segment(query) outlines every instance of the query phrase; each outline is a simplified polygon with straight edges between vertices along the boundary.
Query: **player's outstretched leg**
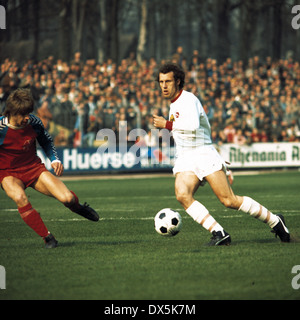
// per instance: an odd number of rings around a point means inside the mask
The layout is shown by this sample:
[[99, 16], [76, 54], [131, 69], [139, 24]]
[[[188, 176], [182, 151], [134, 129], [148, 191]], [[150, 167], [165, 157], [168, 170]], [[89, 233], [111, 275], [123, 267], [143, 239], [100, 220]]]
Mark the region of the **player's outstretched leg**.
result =
[[282, 215], [276, 215], [271, 212], [263, 206], [254, 200], [249, 197], [244, 196], [242, 205], [240, 206], [239, 210], [249, 214], [255, 218], [267, 224], [272, 228], [272, 232], [276, 234], [275, 235], [279, 237], [282, 242], [290, 242], [290, 235], [289, 231], [286, 226], [284, 219]]
[[73, 195], [75, 199], [75, 202], [71, 205], [64, 205], [67, 207], [72, 211], [89, 220], [97, 222], [99, 220], [99, 216], [98, 213], [85, 202], [83, 205], [79, 203], [79, 200], [76, 194], [72, 191], [70, 191]]
[[220, 170], [206, 177], [206, 179], [221, 202], [224, 205], [229, 208], [236, 209], [248, 214], [261, 221], [268, 224], [275, 234], [280, 238], [282, 242], [290, 242], [290, 235], [288, 230], [283, 219], [271, 212], [259, 203], [249, 197], [245, 196], [239, 196], [235, 195], [229, 184], [227, 180], [224, 172]]

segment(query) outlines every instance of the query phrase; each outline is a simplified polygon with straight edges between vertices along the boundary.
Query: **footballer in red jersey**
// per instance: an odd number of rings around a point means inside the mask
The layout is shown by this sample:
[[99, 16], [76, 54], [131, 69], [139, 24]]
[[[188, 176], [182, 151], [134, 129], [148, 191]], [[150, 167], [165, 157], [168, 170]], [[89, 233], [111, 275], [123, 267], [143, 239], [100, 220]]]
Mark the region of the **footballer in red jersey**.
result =
[[[7, 100], [3, 114], [0, 118], [0, 183], [2, 188], [11, 199], [16, 203], [19, 212], [25, 223], [44, 239], [46, 248], [52, 248], [56, 247], [58, 242], [48, 230], [38, 212], [33, 208], [26, 195], [25, 190], [29, 186], [44, 194], [55, 198], [62, 203], [72, 211], [92, 221], [98, 221], [99, 217], [96, 211], [91, 208], [87, 204], [81, 205], [75, 193], [69, 190], [61, 180], [56, 177], [63, 175], [63, 166], [59, 159], [51, 137], [44, 127], [40, 119], [32, 114], [34, 107], [34, 101], [29, 90], [25, 89], [17, 89], [11, 93]], [[45, 166], [37, 155], [37, 141], [51, 161], [51, 165], [56, 176], [47, 170]]]

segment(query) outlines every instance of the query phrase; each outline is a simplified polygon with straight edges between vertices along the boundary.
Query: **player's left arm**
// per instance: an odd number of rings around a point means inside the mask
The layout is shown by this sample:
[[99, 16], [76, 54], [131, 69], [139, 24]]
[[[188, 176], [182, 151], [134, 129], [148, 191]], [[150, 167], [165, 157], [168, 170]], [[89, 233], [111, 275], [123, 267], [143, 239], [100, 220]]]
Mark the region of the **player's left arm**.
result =
[[33, 115], [30, 115], [31, 124], [34, 130], [36, 131], [37, 135], [37, 140], [41, 147], [44, 151], [48, 158], [50, 159], [52, 168], [53, 168], [56, 175], [61, 175], [63, 171], [63, 165], [62, 165], [60, 160], [58, 157], [56, 149], [54, 145], [53, 139], [44, 127], [42, 121], [37, 117]]
[[53, 167], [54, 173], [58, 176], [62, 176], [64, 170], [63, 166], [61, 162], [57, 160], [54, 160], [51, 164], [52, 169]]

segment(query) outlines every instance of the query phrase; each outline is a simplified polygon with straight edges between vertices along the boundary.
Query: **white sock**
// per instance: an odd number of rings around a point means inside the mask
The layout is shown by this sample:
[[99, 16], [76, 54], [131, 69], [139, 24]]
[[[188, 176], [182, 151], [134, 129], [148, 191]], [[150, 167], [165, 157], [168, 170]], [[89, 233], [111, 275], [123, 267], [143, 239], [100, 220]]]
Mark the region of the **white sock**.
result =
[[249, 214], [255, 218], [266, 223], [272, 228], [276, 225], [279, 221], [278, 217], [272, 213], [267, 209], [257, 202], [251, 198], [244, 195], [243, 199], [244, 199], [242, 204], [239, 209], [239, 210]]
[[199, 202], [198, 201], [194, 201], [186, 211], [197, 223], [201, 224], [204, 228], [210, 232], [217, 231], [221, 231], [223, 234], [223, 229], [209, 213], [207, 209]]

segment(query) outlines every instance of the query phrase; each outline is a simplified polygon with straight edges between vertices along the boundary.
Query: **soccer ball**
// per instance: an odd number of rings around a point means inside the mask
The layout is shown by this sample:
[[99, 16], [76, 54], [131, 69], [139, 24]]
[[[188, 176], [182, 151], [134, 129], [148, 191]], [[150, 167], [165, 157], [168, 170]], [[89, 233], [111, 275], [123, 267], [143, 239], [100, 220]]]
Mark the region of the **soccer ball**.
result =
[[180, 230], [182, 226], [182, 221], [181, 217], [179, 213], [169, 208], [165, 208], [165, 209], [160, 210], [156, 215], [154, 219], [155, 226], [155, 230], [161, 235], [168, 236], [175, 236]]

